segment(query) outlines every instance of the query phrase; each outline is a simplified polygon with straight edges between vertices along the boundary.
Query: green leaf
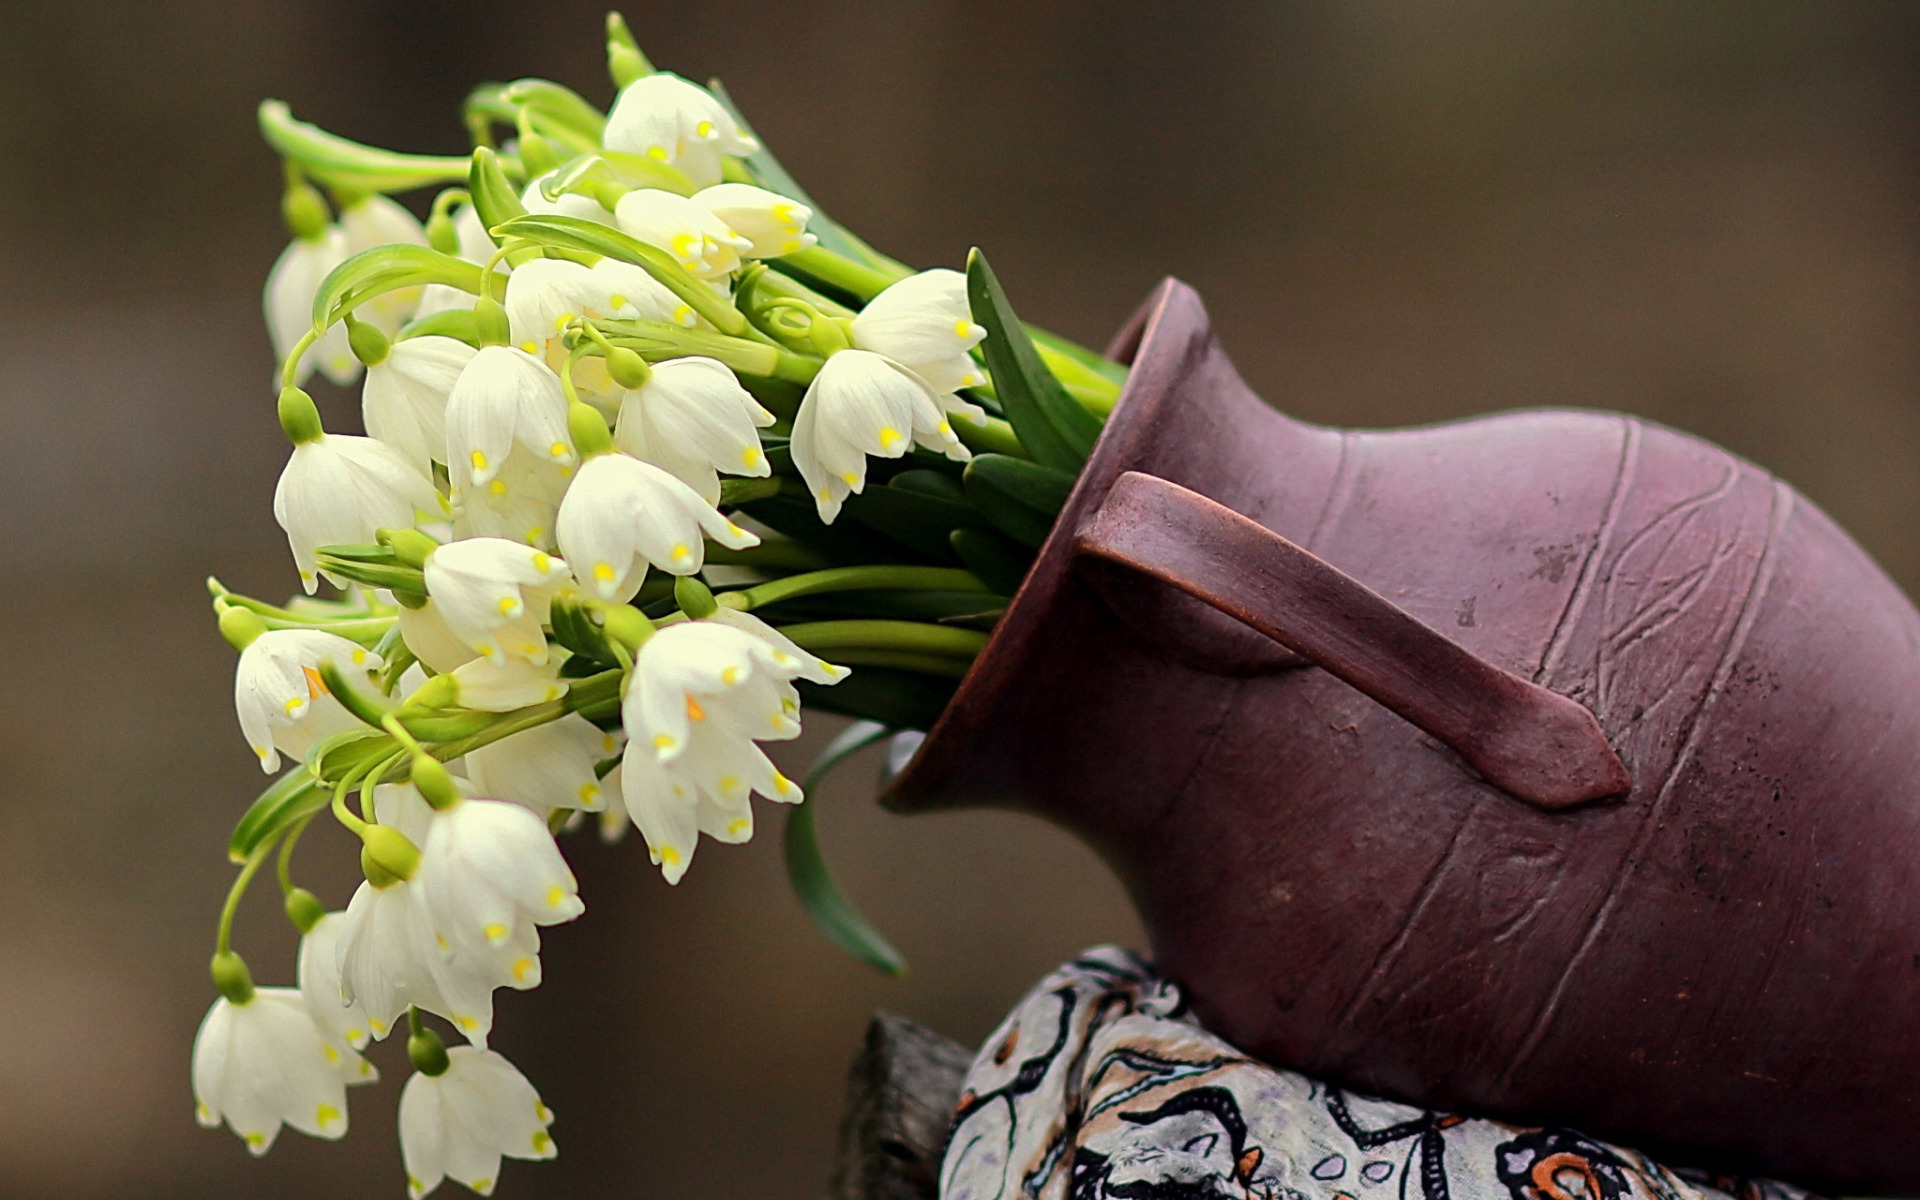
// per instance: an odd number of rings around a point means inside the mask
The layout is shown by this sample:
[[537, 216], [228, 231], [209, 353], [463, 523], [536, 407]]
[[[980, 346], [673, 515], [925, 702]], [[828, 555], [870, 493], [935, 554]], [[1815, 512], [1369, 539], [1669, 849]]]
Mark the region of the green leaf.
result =
[[1001, 405], [1020, 442], [1038, 463], [1077, 475], [1101, 430], [1101, 422], [1072, 399], [1042, 361], [1035, 345], [1007, 300], [984, 255], [976, 248], [969, 256], [967, 273], [969, 301], [974, 320], [989, 332], [981, 346]]
[[849, 496], [843, 507], [843, 514], [936, 561], [949, 562], [954, 559], [947, 536], [955, 528], [988, 528], [987, 522], [967, 504], [892, 485], [877, 487], [869, 485], [862, 494]]
[[1075, 476], [1046, 466], [1005, 455], [988, 453], [975, 456], [967, 467], [962, 479], [972, 476], [1010, 498], [1048, 516], [1055, 516], [1061, 511], [1076, 480]]
[[328, 789], [313, 778], [304, 765], [299, 765], [283, 774], [260, 795], [241, 818], [230, 837], [229, 855], [233, 862], [244, 862], [260, 844], [305, 816], [326, 806], [329, 801]]
[[517, 190], [507, 178], [495, 151], [485, 146], [473, 150], [467, 176], [470, 199], [475, 211], [497, 245], [500, 238], [491, 232], [497, 226], [526, 214]]
[[641, 267], [724, 333], [738, 335], [747, 328], [746, 319], [731, 303], [685, 270], [668, 252], [636, 240], [622, 231], [584, 219], [557, 215], [524, 215], [504, 222], [491, 230], [496, 236], [524, 238], [540, 245], [603, 255]]
[[400, 289], [438, 283], [478, 296], [482, 285], [483, 268], [467, 261], [420, 245], [388, 244], [360, 252], [339, 265], [325, 277], [314, 298], [313, 315], [316, 326], [326, 327], [373, 296]]
[[889, 479], [889, 486], [904, 489], [923, 495], [957, 504], [966, 504], [965, 495], [957, 475], [962, 464], [945, 464], [955, 469], [953, 475], [941, 470], [922, 468], [913, 468], [901, 472]]
[[881, 721], [896, 728], [930, 730], [954, 694], [956, 681], [915, 671], [875, 666], [858, 668], [835, 685], [817, 685], [804, 680], [795, 681], [806, 709], [833, 712], [852, 717]]
[[998, 533], [956, 528], [951, 535], [952, 546], [968, 569], [996, 592], [1010, 596], [1016, 593], [1033, 563], [1032, 550]]
[[320, 571], [369, 586], [420, 596], [427, 594], [421, 569], [403, 564], [386, 547], [340, 546], [325, 546], [318, 549], [315, 554], [316, 566]]
[[963, 485], [969, 500], [999, 531], [1026, 546], [1037, 548], [1045, 541], [1056, 514], [1042, 512], [1006, 491], [1002, 480], [990, 470], [984, 474], [974, 469], [977, 458], [963, 475]]
[[607, 117], [577, 93], [557, 83], [537, 78], [527, 78], [505, 85], [500, 94], [510, 103], [524, 107], [534, 119], [535, 130], [544, 135], [557, 138], [579, 152], [597, 151], [601, 144]]
[[817, 553], [835, 565], [898, 562], [900, 555], [897, 543], [855, 523], [843, 521], [829, 527], [820, 521], [815, 504], [805, 496], [783, 494], [741, 505], [741, 511], [798, 544]]
[[403, 191], [461, 180], [467, 176], [467, 160], [462, 158], [405, 154], [368, 147], [327, 132], [311, 124], [293, 119], [286, 103], [270, 99], [259, 104], [258, 123], [265, 140], [282, 157], [298, 165], [309, 176], [332, 187], [363, 193]]
[[843, 895], [833, 880], [821, 852], [814, 820], [816, 802], [812, 795], [831, 770], [846, 758], [889, 735], [888, 727], [871, 721], [853, 724], [832, 741], [810, 767], [802, 785], [807, 795], [788, 815], [783, 843], [789, 880], [804, 910], [827, 937], [851, 957], [896, 977], [908, 969], [904, 958]]

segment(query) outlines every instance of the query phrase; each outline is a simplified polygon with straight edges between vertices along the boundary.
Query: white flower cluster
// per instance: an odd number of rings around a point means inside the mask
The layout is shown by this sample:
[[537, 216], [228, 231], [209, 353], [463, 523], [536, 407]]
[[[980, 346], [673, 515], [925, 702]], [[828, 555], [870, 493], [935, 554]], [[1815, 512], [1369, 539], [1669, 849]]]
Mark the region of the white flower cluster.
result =
[[[641, 322], [718, 337], [680, 292], [631, 262], [498, 251], [471, 204], [452, 212], [462, 258], [504, 275], [504, 339], [404, 334], [405, 323], [430, 314], [494, 304], [442, 285], [384, 291], [314, 338], [313, 298], [330, 269], [370, 246], [427, 243], [422, 225], [396, 203], [372, 195], [290, 246], [267, 280], [266, 313], [289, 380], [280, 415], [295, 445], [273, 501], [306, 593], [326, 579], [354, 598], [246, 612], [221, 627], [242, 648], [234, 694], [242, 732], [266, 772], [288, 755], [330, 790], [320, 759], [350, 731], [399, 739], [393, 763], [413, 762], [413, 778], [368, 776], [355, 819], [343, 784], [334, 810], [363, 840], [367, 878], [343, 911], [329, 912], [295, 888], [288, 909], [303, 929], [296, 988], [255, 988], [222, 939], [221, 991], [194, 1045], [193, 1082], [200, 1121], [227, 1124], [263, 1154], [283, 1124], [329, 1139], [347, 1130], [345, 1087], [377, 1077], [360, 1052], [404, 1024], [417, 1068], [400, 1103], [400, 1134], [413, 1197], [450, 1177], [484, 1195], [495, 1185], [501, 1157], [551, 1158], [550, 1114], [523, 1076], [487, 1045], [496, 988], [530, 989], [540, 983], [540, 928], [579, 917], [584, 905], [552, 833], [580, 812], [630, 819], [669, 883], [686, 873], [701, 836], [736, 844], [753, 835], [752, 794], [791, 804], [802, 796], [759, 746], [800, 732], [798, 680], [832, 685], [847, 675], [746, 611], [707, 602], [649, 625], [632, 606], [652, 570], [684, 579], [703, 572], [709, 543], [745, 551], [761, 539], [721, 510], [723, 476], [767, 478], [782, 447], [764, 440], [777, 421], [725, 362], [689, 351], [641, 358], [611, 346], [594, 322]], [[965, 461], [951, 418], [985, 420], [958, 392], [985, 382], [970, 353], [986, 334], [970, 317], [962, 275], [937, 269], [897, 281], [850, 318], [815, 315], [816, 369], [792, 417], [785, 449], [824, 522], [866, 484], [868, 456], [898, 458], [916, 446]], [[712, 94], [671, 74], [649, 74], [625, 86], [605, 124], [603, 151], [665, 164], [693, 183], [691, 195], [649, 186], [585, 195], [527, 182], [519, 197], [525, 211], [591, 219], [664, 253], [700, 286], [729, 301], [764, 260], [813, 248], [806, 205], [728, 176], [729, 160], [757, 148]], [[418, 711], [444, 715], [529, 713], [516, 729], [440, 762], [414, 744], [395, 715]], [[314, 370], [350, 383], [364, 364], [364, 436], [326, 433], [299, 384]], [[397, 569], [417, 570], [417, 591], [370, 587], [326, 548], [392, 546]], [[560, 608], [599, 624], [620, 665], [590, 664], [557, 633]], [[591, 715], [572, 709], [570, 693], [595, 671], [619, 677]], [[445, 1051], [420, 1014], [440, 1016], [471, 1043]], [[300, 621], [323, 606], [339, 621]]]

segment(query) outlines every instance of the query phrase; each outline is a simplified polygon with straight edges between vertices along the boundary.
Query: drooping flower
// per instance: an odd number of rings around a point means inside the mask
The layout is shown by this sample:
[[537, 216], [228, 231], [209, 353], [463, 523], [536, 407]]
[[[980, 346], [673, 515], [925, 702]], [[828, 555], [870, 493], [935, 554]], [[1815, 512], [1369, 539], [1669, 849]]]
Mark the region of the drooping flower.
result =
[[443, 460], [447, 452], [445, 414], [448, 398], [460, 376], [477, 351], [453, 337], [425, 336], [394, 342], [386, 359], [368, 369], [362, 395], [362, 409], [366, 430], [373, 437], [393, 447], [424, 474], [430, 474], [432, 461]]
[[679, 298], [642, 268], [608, 257], [589, 267], [569, 260], [537, 259], [523, 264], [510, 276], [504, 305], [509, 319], [511, 344], [532, 355], [545, 356], [553, 349], [552, 342], [571, 320], [582, 317], [686, 323], [685, 316], [691, 311]]
[[345, 920], [344, 912], [328, 912], [302, 937], [298, 951], [296, 976], [300, 993], [313, 1019], [340, 1060], [341, 1070], [371, 1077], [372, 1067], [356, 1053], [368, 1044], [372, 1035], [364, 1008], [343, 998], [338, 961], [338, 944]]
[[711, 281], [724, 279], [740, 267], [743, 255], [753, 251], [754, 240], [737, 232], [706, 207], [689, 198], [658, 189], [640, 189], [627, 193], [617, 203], [615, 214], [620, 228], [630, 236], [671, 253], [679, 264], [698, 279]]
[[566, 694], [569, 685], [556, 674], [557, 663], [551, 658], [545, 665], [535, 665], [521, 658], [511, 658], [501, 665], [484, 658], [477, 658], [462, 665], [450, 673], [457, 687], [457, 704], [478, 711], [505, 712], [558, 699]]
[[198, 1123], [213, 1128], [224, 1119], [255, 1156], [266, 1154], [283, 1123], [312, 1136], [335, 1140], [347, 1132], [346, 1082], [338, 1065], [328, 1057], [332, 1050], [297, 989], [260, 987], [244, 1003], [218, 998], [204, 1017], [194, 1042], [192, 1080]]
[[[496, 955], [483, 959], [457, 953], [437, 938], [417, 877], [380, 887], [364, 881], [344, 912], [335, 952], [342, 998], [362, 1008], [374, 1039], [385, 1038], [410, 1004], [447, 1018], [474, 1043], [484, 1047], [493, 1016], [492, 989], [501, 986], [528, 988], [538, 984], [538, 936], [530, 925], [519, 931], [500, 955], [512, 955], [503, 970]], [[434, 813], [410, 785], [381, 785], [374, 790], [375, 815], [419, 847], [429, 838]], [[523, 961], [528, 965], [515, 972], [511, 964]]]
[[344, 677], [364, 679], [383, 664], [378, 655], [345, 638], [320, 630], [282, 629], [263, 632], [242, 650], [235, 672], [235, 706], [242, 732], [267, 774], [278, 769], [281, 752], [299, 760], [315, 742], [355, 727], [359, 722], [329, 691], [318, 668], [330, 659]]
[[525, 1077], [499, 1053], [465, 1045], [447, 1048], [447, 1068], [440, 1074], [413, 1073], [403, 1090], [398, 1111], [401, 1145], [411, 1200], [420, 1200], [449, 1176], [482, 1196], [492, 1193], [503, 1156], [535, 1161], [554, 1157], [558, 1151], [547, 1129], [554, 1117]]
[[537, 665], [547, 661], [548, 647], [541, 627], [547, 622], [552, 596], [569, 581], [567, 564], [535, 548], [499, 538], [479, 537], [442, 545], [428, 556], [423, 572], [426, 588], [448, 630], [478, 654], [500, 665], [513, 656]]
[[619, 603], [637, 594], [649, 564], [676, 575], [694, 574], [704, 565], [704, 535], [736, 550], [758, 544], [758, 538], [727, 519], [690, 487], [663, 469], [623, 454], [607, 452], [585, 462], [561, 504], [556, 522], [559, 545], [577, 570], [581, 585], [603, 600]]
[[952, 429], [948, 413], [984, 417], [978, 408], [951, 395], [937, 395], [919, 375], [884, 354], [849, 348], [829, 357], [807, 390], [794, 423], [790, 445], [794, 463], [813, 496], [823, 522], [832, 523], [848, 495], [864, 489], [867, 456], [898, 458], [914, 445], [945, 453], [950, 459], [963, 462], [971, 456]]
[[563, 467], [574, 464], [575, 454], [566, 423], [566, 400], [557, 377], [541, 360], [515, 347], [487, 346], [478, 351], [463, 370], [450, 395], [446, 411], [448, 470], [474, 486], [484, 486], [498, 474], [516, 441], [535, 454]]
[[538, 943], [534, 927], [571, 921], [584, 911], [575, 880], [543, 819], [528, 808], [504, 799], [461, 799], [434, 814], [423, 847], [417, 882], [437, 939], [454, 955], [484, 962], [521, 984], [538, 968], [537, 957], [525, 956], [524, 946]]
[[[339, 226], [345, 236], [345, 254], [349, 257], [367, 250], [393, 244], [428, 245], [423, 226], [405, 207], [386, 196], [375, 193], [364, 196], [340, 212]], [[373, 325], [390, 338], [413, 316], [420, 303], [422, 288], [412, 287], [386, 292], [371, 298], [355, 310], [356, 317]]]
[[782, 257], [817, 244], [817, 237], [805, 230], [813, 212], [807, 206], [768, 190], [744, 183], [722, 183], [702, 190], [691, 197], [693, 203], [708, 210], [737, 235], [750, 241], [746, 256], [756, 258]]
[[630, 455], [659, 467], [694, 489], [710, 506], [718, 503], [721, 495], [718, 473], [764, 478], [771, 472], [756, 429], [773, 425], [776, 417], [761, 406], [724, 364], [705, 357], [684, 357], [655, 364], [644, 386], [624, 393], [615, 432], [615, 443]]
[[427, 476], [399, 450], [375, 438], [325, 433], [296, 445], [279, 479], [274, 498], [274, 515], [286, 534], [304, 589], [311, 595], [317, 586], [315, 550], [323, 545], [373, 542], [379, 528], [412, 528], [417, 512], [440, 511], [441, 499]]
[[[416, 608], [402, 606], [397, 615], [402, 639], [416, 658], [437, 673], [447, 673], [475, 659], [478, 655], [449, 629], [437, 605], [430, 596], [422, 607]], [[402, 676], [403, 686], [411, 675]]]
[[493, 478], [482, 485], [454, 485], [452, 499], [454, 532], [459, 539], [499, 538], [540, 549], [552, 549], [557, 508], [568, 487], [571, 470], [516, 443]]
[[613, 225], [612, 215], [591, 196], [574, 193], [561, 193], [550, 200], [542, 189], [555, 173], [549, 173], [530, 182], [520, 196], [522, 206], [528, 214], [566, 216], [607, 225]]
[[638, 78], [622, 89], [609, 115], [602, 142], [608, 150], [647, 156], [679, 168], [698, 188], [720, 183], [725, 155], [742, 156], [757, 152], [759, 143], [742, 131], [730, 113], [709, 92], [672, 73], [659, 72]]
[[595, 769], [597, 763], [617, 753], [619, 740], [577, 713], [571, 713], [551, 722], [539, 725], [470, 751], [463, 758], [476, 795], [523, 804], [538, 811], [560, 808], [600, 811], [607, 807], [605, 791]]
[[752, 836], [751, 792], [791, 804], [802, 799], [801, 790], [777, 770], [755, 742], [790, 739], [799, 733], [799, 700], [791, 680], [802, 676], [835, 683], [846, 671], [793, 655], [754, 631], [711, 620], [698, 620], [662, 628], [641, 645], [621, 711], [630, 742], [622, 761], [622, 789], [628, 809], [668, 882], [678, 882], [690, 863], [699, 833], [723, 842], [743, 842]]
[[[314, 238], [295, 238], [281, 254], [268, 274], [263, 295], [263, 306], [277, 361], [283, 363], [301, 338], [313, 327], [313, 300], [327, 274], [348, 258], [346, 234], [337, 226], [327, 225]], [[350, 350], [345, 323], [336, 323], [304, 352], [293, 382], [303, 384], [317, 367], [331, 381], [344, 387], [358, 378], [362, 365]]]
[[884, 355], [921, 377], [937, 395], [984, 383], [986, 377], [968, 354], [986, 335], [986, 330], [972, 321], [964, 274], [945, 268], [923, 271], [893, 284], [873, 298], [851, 321], [850, 335], [853, 347]]

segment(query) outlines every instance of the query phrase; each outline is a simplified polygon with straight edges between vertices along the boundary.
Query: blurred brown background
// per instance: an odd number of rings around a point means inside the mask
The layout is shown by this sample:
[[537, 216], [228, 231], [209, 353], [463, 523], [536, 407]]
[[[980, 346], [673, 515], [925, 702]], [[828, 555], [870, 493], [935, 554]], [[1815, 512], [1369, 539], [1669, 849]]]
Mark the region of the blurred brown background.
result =
[[[1920, 186], [1915, 96], [1920, 7], [1874, 3], [1272, 2], [1122, 0], [774, 5], [685, 1], [626, 10], [655, 61], [695, 78], [719, 75], [786, 162], [834, 215], [909, 262], [959, 265], [969, 244], [985, 245], [1026, 315], [1097, 345], [1167, 272], [1200, 287], [1238, 364], [1263, 395], [1310, 420], [1384, 425], [1536, 403], [1629, 409], [1716, 439], [1776, 470], [1834, 513], [1911, 591], [1920, 581]], [[280, 245], [277, 168], [251, 127], [254, 103], [270, 95], [337, 132], [396, 148], [460, 153], [459, 101], [472, 81], [544, 74], [606, 101], [598, 4], [344, 0], [276, 4], [11, 0], [0, 17], [0, 516], [0, 1196], [400, 1195], [393, 1116], [404, 1055], [382, 1046], [383, 1086], [354, 1093], [352, 1136], [334, 1145], [287, 1133], [264, 1162], [190, 1121], [187, 1048], [210, 993], [203, 968], [227, 875], [225, 831], [260, 785], [229, 708], [231, 657], [207, 619], [204, 575], [269, 596], [294, 586], [268, 500], [286, 451], [273, 422], [257, 290]], [[546, 987], [503, 997], [496, 1037], [559, 1113], [557, 1163], [506, 1168], [502, 1196], [817, 1196], [829, 1167], [844, 1065], [873, 1006], [887, 1006], [972, 1041], [1051, 964], [1090, 942], [1138, 936], [1120, 892], [1090, 854], [1050, 829], [997, 813], [901, 820], [873, 809], [869, 763], [824, 791], [823, 834], [845, 884], [916, 964], [907, 980], [886, 982], [837, 956], [786, 895], [772, 819], [752, 847], [708, 847], [684, 886], [664, 887], [638, 846], [570, 846], [591, 912], [548, 938]], [[238, 941], [266, 983], [290, 978], [292, 933], [265, 901], [244, 916]], [[323, 899], [343, 904], [355, 879], [344, 839], [313, 837], [302, 858]], [[323, 393], [334, 427], [352, 428], [352, 398]]]

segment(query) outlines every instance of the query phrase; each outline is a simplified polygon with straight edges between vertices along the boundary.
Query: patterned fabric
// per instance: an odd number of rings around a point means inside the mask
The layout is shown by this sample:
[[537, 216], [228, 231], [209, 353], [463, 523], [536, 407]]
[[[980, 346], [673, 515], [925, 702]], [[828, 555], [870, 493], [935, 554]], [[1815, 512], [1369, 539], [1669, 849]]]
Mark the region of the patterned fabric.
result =
[[1124, 950], [1099, 947], [1058, 969], [1031, 992], [987, 1041], [966, 1076], [941, 1174], [941, 1200], [1634, 1200], [1811, 1200], [1806, 1193], [1779, 1183], [1677, 1174], [1635, 1153], [1566, 1130], [1523, 1128], [1372, 1100], [1251, 1060], [1197, 1025], [1178, 989]]

